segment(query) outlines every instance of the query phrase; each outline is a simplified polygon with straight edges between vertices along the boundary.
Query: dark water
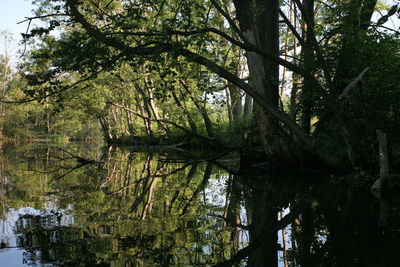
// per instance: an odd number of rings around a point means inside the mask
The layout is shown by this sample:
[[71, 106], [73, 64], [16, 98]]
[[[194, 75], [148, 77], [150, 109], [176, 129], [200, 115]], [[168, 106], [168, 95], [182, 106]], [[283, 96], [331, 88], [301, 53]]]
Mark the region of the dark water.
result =
[[[375, 178], [364, 175], [343, 176], [317, 173], [311, 171], [258, 169], [239, 170], [237, 155], [231, 154], [218, 161], [198, 160], [211, 155], [197, 155], [197, 159], [190, 159], [182, 153], [133, 152], [128, 149], [100, 149], [92, 145], [69, 145], [61, 148], [42, 144], [19, 145], [3, 144], [0, 159], [0, 266], [248, 266], [400, 266], [400, 228], [398, 178], [392, 176], [389, 218], [385, 227], [378, 227], [379, 202], [368, 191]], [[93, 159], [89, 163], [78, 157]]]

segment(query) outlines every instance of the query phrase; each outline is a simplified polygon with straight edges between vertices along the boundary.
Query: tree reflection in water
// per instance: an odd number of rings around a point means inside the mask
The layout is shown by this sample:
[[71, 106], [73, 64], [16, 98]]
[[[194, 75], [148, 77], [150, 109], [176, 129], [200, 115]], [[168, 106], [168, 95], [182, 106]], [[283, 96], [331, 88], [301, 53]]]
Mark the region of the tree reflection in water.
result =
[[[67, 149], [35, 145], [35, 147], [7, 147], [0, 159], [0, 174], [1, 226], [11, 225], [12, 232], [2, 229], [0, 259], [14, 247], [24, 249], [23, 259], [13, 259], [28, 264], [67, 266], [289, 266], [397, 266], [400, 262], [398, 196], [394, 195], [391, 202], [391, 216], [385, 229], [377, 228], [377, 216], [379, 205], [369, 192], [369, 187], [375, 178], [364, 176], [342, 177], [291, 171], [279, 172], [270, 170], [266, 171], [240, 170], [236, 168], [239, 164], [228, 157], [223, 161], [176, 160], [176, 155], [163, 153], [137, 152], [118, 149], [110, 149], [103, 152], [94, 147], [71, 147]], [[93, 159], [89, 164], [70, 155]], [[393, 191], [399, 188], [393, 178]]]

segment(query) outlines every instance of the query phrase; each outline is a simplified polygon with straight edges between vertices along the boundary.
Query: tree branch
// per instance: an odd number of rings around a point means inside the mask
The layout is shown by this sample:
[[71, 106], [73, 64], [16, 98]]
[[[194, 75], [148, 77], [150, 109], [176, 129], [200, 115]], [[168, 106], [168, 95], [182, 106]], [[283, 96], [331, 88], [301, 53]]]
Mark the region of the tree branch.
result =
[[327, 64], [322, 52], [320, 48], [315, 34], [313, 22], [312, 24], [309, 16], [314, 16], [314, 14], [308, 14], [307, 10], [304, 8], [300, 1], [301, 0], [294, 0], [294, 1], [298, 7], [307, 26], [307, 34], [309, 34], [311, 38], [313, 48], [317, 56], [317, 58], [325, 75], [325, 79], [330, 89], [333, 89], [333, 84], [332, 80], [331, 71]]
[[214, 140], [214, 138], [211, 138], [207, 136], [205, 136], [199, 133], [196, 133], [192, 132], [184, 127], [179, 125], [176, 123], [168, 120], [162, 119], [154, 119], [146, 117], [138, 113], [131, 109], [119, 104], [115, 103], [108, 103], [110, 104], [117, 107], [121, 108], [141, 118], [146, 120], [158, 122], [163, 122], [169, 124], [170, 124], [183, 131], [190, 135], [196, 135], [205, 139], [210, 140]]
[[280, 9], [279, 8], [279, 12], [285, 23], [290, 29], [291, 31], [295, 36], [300, 43], [303, 48], [304, 46], [305, 48], [306, 44], [304, 40], [297, 31], [290, 21], [286, 16], [282, 10]]
[[349, 95], [350, 90], [358, 84], [362, 79], [365, 73], [368, 71], [369, 67], [366, 67], [349, 85], [344, 89], [342, 93], [338, 98], [338, 100], [343, 100], [343, 99], [348, 97]]
[[74, 83], [61, 89], [59, 89], [53, 92], [46, 94], [46, 95], [33, 98], [29, 99], [22, 100], [10, 101], [0, 99], [0, 103], [19, 104], [28, 103], [30, 102], [42, 100], [48, 97], [58, 95], [63, 92], [72, 88], [79, 84], [89, 80], [95, 77], [104, 70], [102, 69], [98, 71], [97, 71], [89, 76]]
[[[285, 114], [280, 112], [269, 104], [262, 95], [256, 92], [256, 90], [247, 83], [207, 58], [194, 53], [187, 49], [183, 48], [181, 44], [177, 43], [167, 44], [161, 43], [153, 47], [131, 47], [114, 38], [108, 38], [99, 30], [91, 25], [78, 10], [76, 6], [76, 2], [71, 0], [66, 0], [71, 10], [72, 14], [76, 19], [87, 31], [93, 37], [105, 44], [120, 50], [125, 53], [127, 57], [139, 56], [164, 53], [165, 52], [172, 52], [177, 56], [181, 55], [190, 61], [195, 62], [204, 66], [211, 71], [226, 79], [240, 88], [250, 95], [256, 102], [270, 114], [280, 121], [295, 133], [308, 147], [310, 152], [331, 166], [342, 168], [341, 161], [334, 157], [324, 154], [307, 134], [294, 122]], [[242, 43], [235, 41], [236, 43], [241, 44], [241, 48], [249, 51], [253, 51], [287, 68], [304, 76], [310, 77], [319, 90], [319, 92], [325, 96], [325, 92], [312, 75], [305, 70], [271, 53], [268, 53], [257, 47], [249, 43]]]
[[246, 41], [246, 39], [242, 32], [240, 30], [232, 19], [228, 13], [223, 10], [215, 0], [211, 0], [211, 2], [215, 7], [227, 20], [229, 24], [232, 28], [240, 37], [243, 41]]

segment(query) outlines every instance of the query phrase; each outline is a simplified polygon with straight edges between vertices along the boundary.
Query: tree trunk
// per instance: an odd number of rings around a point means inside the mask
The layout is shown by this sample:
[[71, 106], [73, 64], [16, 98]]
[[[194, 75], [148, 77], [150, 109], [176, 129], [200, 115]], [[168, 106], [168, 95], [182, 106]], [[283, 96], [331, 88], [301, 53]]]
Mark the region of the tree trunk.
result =
[[[228, 117], [229, 123], [232, 123], [233, 119], [232, 111], [231, 100], [231, 95], [228, 87], [226, 87], [225, 92], [226, 92], [227, 100], [227, 107]], [[228, 86], [228, 81], [226, 81], [226, 85]]]
[[[135, 132], [133, 126], [134, 121], [131, 113], [126, 110], [128, 109], [125, 109], [125, 112], [127, 120], [127, 126], [129, 133], [130, 136], [134, 136], [135, 134]], [[128, 103], [127, 108], [130, 109], [130, 105]]]
[[51, 133], [50, 118], [49, 106], [48, 102], [48, 98], [46, 96], [46, 118], [47, 134], [49, 134], [50, 136]]
[[[279, 15], [279, 0], [259, 0], [255, 1], [235, 0], [234, 1], [241, 30], [247, 41], [269, 53], [279, 56], [279, 25], [278, 21]], [[254, 52], [247, 52], [247, 58], [250, 82], [254, 85], [258, 93], [265, 97], [269, 104], [277, 109], [279, 106], [279, 66], [277, 63], [265, 58]], [[263, 144], [264, 149], [268, 156], [283, 156], [284, 152], [284, 146], [279, 131], [279, 125], [276, 119], [272, 116], [266, 113], [264, 109], [255, 103], [254, 109], [260, 136]]]
[[193, 133], [197, 133], [197, 127], [192, 118], [191, 117], [190, 113], [187, 109], [181, 102], [174, 91], [173, 89], [171, 92], [171, 93], [176, 104], [181, 108], [185, 115], [187, 119]]
[[[338, 68], [333, 83], [335, 87], [330, 89], [334, 96], [342, 96], [350, 85], [346, 81], [355, 76], [358, 66], [364, 67], [360, 61], [360, 56], [358, 47], [362, 45], [360, 42], [360, 32], [368, 29], [369, 23], [376, 4], [376, 0], [350, 0], [349, 14], [343, 18], [343, 23], [347, 25], [347, 31], [343, 32], [342, 42], [339, 54]], [[362, 95], [355, 95], [353, 103], [342, 101], [338, 102], [338, 109], [335, 114], [340, 124], [342, 134], [347, 146], [348, 156], [354, 168], [359, 168], [365, 164], [369, 164], [363, 156], [374, 153], [374, 149], [369, 149], [373, 146], [365, 146], [366, 143], [370, 143], [375, 141], [375, 131], [374, 126], [375, 120], [369, 120], [369, 115], [364, 111], [365, 105], [359, 97]], [[362, 89], [356, 87], [353, 91], [360, 94]], [[335, 107], [331, 107], [334, 112]], [[352, 83], [358, 79], [357, 77]]]
[[[231, 105], [232, 109], [233, 121], [238, 121], [242, 119], [243, 117], [243, 109], [242, 96], [240, 88], [239, 88], [233, 84], [228, 82], [228, 88], [230, 92]], [[238, 58], [238, 62], [234, 63], [236, 64], [236, 75], [241, 78], [241, 71], [242, 67], [240, 50], [238, 49], [234, 49], [234, 53], [236, 58]]]
[[161, 121], [162, 119], [160, 115], [159, 114], [157, 106], [155, 100], [154, 92], [154, 88], [148, 83], [146, 79], [145, 80], [144, 79], [145, 83], [148, 93], [149, 97], [149, 105], [154, 115], [154, 116], [158, 123], [161, 128], [163, 129], [167, 136], [169, 136], [171, 135], [170, 131], [168, 127], [165, 123]]
[[[286, 83], [286, 67], [283, 67], [282, 80], [280, 95], [280, 97], [283, 104], [284, 101], [284, 94]], [[290, 28], [288, 25], [286, 30], [285, 37], [285, 52], [284, 57], [287, 62], [288, 57], [289, 47], [288, 49], [290, 33]], [[290, 0], [290, 4], [289, 13], [290, 22], [292, 25], [293, 4], [292, 0]], [[295, 40], [297, 39], [295, 38], [294, 38]]]
[[[9, 66], [10, 60], [8, 55], [8, 51], [5, 52], [5, 53], [3, 69], [4, 69], [1, 74], [2, 74], [1, 83], [1, 98], [5, 100], [6, 94], [6, 90], [7, 84], [9, 81]], [[6, 116], [5, 109], [5, 103], [0, 103], [0, 139], [3, 138], [3, 134], [4, 122]]]
[[[297, 117], [299, 98], [299, 91], [300, 81], [301, 79], [298, 74], [294, 73], [292, 75], [292, 88], [290, 98], [290, 105], [289, 116], [292, 121], [296, 121]], [[294, 0], [291, 0], [290, 5], [291, 12], [290, 15], [290, 22], [293, 24], [295, 29], [297, 30], [297, 19], [296, 14], [297, 14], [296, 10], [296, 6], [293, 1]], [[297, 38], [294, 38], [293, 51], [293, 57], [296, 58], [297, 54]]]
[[111, 133], [109, 123], [108, 124], [107, 119], [101, 116], [100, 115], [98, 119], [102, 129], [105, 137], [108, 141], [112, 141], [113, 139], [113, 137]]
[[[150, 120], [151, 116], [151, 114], [148, 109], [145, 109], [145, 103], [142, 102], [142, 98], [140, 92], [139, 94], [138, 92], [136, 101], [143, 119], [147, 134], [150, 139], [150, 141], [154, 140], [154, 136], [152, 126], [152, 121]], [[146, 114], [147, 111], [147, 116]]]
[[193, 92], [185, 81], [181, 80], [180, 81], [180, 82], [185, 89], [189, 94], [195, 105], [200, 112], [204, 120], [206, 130], [209, 137], [214, 137], [214, 133], [212, 123], [208, 115], [206, 110], [199, 102], [195, 96]]
[[243, 117], [246, 118], [250, 117], [253, 111], [253, 100], [251, 96], [246, 93], [244, 106], [243, 111]]
[[387, 140], [386, 134], [380, 130], [376, 130], [379, 147], [379, 155], [380, 175], [379, 179], [375, 181], [371, 189], [372, 193], [379, 199], [380, 203], [379, 218], [378, 225], [382, 227], [386, 226], [386, 222], [389, 212], [389, 204], [384, 193], [387, 185], [387, 181], [389, 174], [389, 158]]
[[232, 84], [228, 83], [228, 87], [230, 94], [231, 106], [230, 104], [232, 111], [232, 117], [233, 121], [238, 121], [242, 119], [243, 115], [243, 110], [242, 99], [240, 89], [235, 86]]
[[[304, 65], [306, 69], [310, 69], [314, 64], [314, 57], [313, 42], [311, 34], [314, 30], [314, 0], [303, 0], [303, 7], [306, 12], [303, 16], [307, 15], [310, 25], [306, 25], [304, 17], [303, 20], [303, 34], [305, 41], [305, 45], [302, 49], [302, 55], [304, 59]], [[312, 88], [312, 82], [309, 77], [304, 77], [303, 87], [301, 94], [302, 109], [301, 124], [305, 132], [309, 134], [311, 129], [311, 119], [312, 97], [312, 92], [314, 91]]]

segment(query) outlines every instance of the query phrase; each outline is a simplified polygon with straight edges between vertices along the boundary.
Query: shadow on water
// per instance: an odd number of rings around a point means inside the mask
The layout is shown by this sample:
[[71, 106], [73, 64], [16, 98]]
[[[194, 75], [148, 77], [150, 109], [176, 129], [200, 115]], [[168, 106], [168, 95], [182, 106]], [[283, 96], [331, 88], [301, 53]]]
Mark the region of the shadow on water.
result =
[[[0, 227], [1, 231], [0, 262], [6, 266], [40, 265], [51, 266], [400, 266], [399, 195], [392, 194], [390, 215], [386, 229], [378, 227], [379, 203], [371, 194], [369, 189], [375, 178], [364, 175], [342, 176], [291, 170], [277, 171], [268, 170], [256, 172], [238, 169], [239, 163], [235, 155], [229, 154], [219, 160], [183, 159], [176, 153], [135, 152], [130, 150], [118, 149], [101, 150], [96, 147], [87, 145], [76, 145], [65, 148], [36, 144], [28, 146], [3, 146], [3, 152], [0, 158]], [[393, 193], [399, 188], [398, 178], [394, 177], [392, 184]]]

